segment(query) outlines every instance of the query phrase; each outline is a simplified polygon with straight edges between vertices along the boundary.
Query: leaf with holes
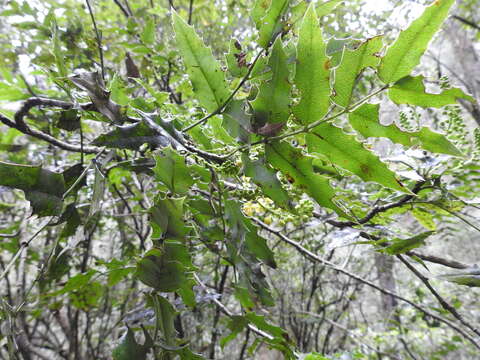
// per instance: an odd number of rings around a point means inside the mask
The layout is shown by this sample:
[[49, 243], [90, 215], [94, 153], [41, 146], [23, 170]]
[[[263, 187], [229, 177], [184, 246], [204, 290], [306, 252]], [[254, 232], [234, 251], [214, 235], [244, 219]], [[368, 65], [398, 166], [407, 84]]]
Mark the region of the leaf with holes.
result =
[[419, 64], [420, 60], [432, 38], [437, 33], [448, 14], [450, 7], [454, 4], [455, 0], [435, 0], [430, 6], [426, 8], [421, 16], [411, 23], [407, 29], [401, 32], [397, 39], [388, 49], [379, 66], [379, 70], [378, 74], [381, 80], [385, 83], [392, 83], [410, 74], [413, 69]]

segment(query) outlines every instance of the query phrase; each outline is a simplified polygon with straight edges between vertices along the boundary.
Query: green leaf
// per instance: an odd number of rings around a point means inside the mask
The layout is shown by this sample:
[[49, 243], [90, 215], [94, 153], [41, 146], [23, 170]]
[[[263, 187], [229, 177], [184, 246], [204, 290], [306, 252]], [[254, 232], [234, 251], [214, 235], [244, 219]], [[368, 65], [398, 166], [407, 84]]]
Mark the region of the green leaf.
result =
[[267, 124], [285, 123], [289, 116], [290, 92], [291, 86], [288, 81], [289, 74], [286, 55], [283, 49], [281, 40], [278, 37], [274, 44], [268, 63], [271, 70], [272, 76], [270, 80], [263, 82], [260, 86], [258, 94], [252, 104], [254, 115], [255, 128], [257, 129]]
[[171, 237], [175, 237], [182, 238], [189, 233], [190, 229], [186, 227], [183, 218], [183, 208], [184, 198], [170, 198], [162, 199], [159, 195], [155, 200], [154, 205], [148, 210], [151, 217], [152, 234], [152, 238], [157, 239], [165, 235]]
[[314, 5], [310, 5], [304, 17], [299, 33], [299, 38], [297, 46], [297, 55], [295, 79], [295, 84], [301, 94], [300, 102], [294, 107], [293, 112], [302, 124], [309, 124], [321, 118], [327, 113], [330, 103], [329, 99], [330, 93], [330, 64], [325, 52], [326, 48], [315, 11]]
[[62, 196], [66, 189], [64, 179], [62, 174], [57, 173], [44, 169], [40, 166], [33, 166], [0, 162], [0, 185], [24, 191], [26, 199], [30, 201], [33, 213], [41, 217], [46, 216], [60, 215], [63, 205]]
[[435, 34], [440, 28], [447, 16], [450, 8], [456, 0], [435, 0], [430, 6], [426, 8], [421, 16], [411, 23], [411, 24], [406, 30], [402, 31], [394, 43], [388, 49], [380, 64], [378, 74], [381, 80], [385, 83], [392, 83], [410, 74], [413, 69], [419, 64], [421, 57], [427, 48], [429, 43]]
[[434, 231], [428, 231], [422, 233], [418, 235], [407, 239], [403, 239], [397, 238], [393, 239], [391, 244], [386, 247], [379, 250], [381, 252], [391, 255], [403, 254], [411, 250], [425, 245], [425, 239], [434, 234]]
[[338, 105], [344, 107], [348, 107], [351, 103], [353, 96], [353, 90], [358, 76], [366, 67], [376, 67], [380, 60], [380, 51], [383, 45], [382, 40], [382, 36], [377, 36], [367, 40], [359, 45], [354, 51], [347, 48], [344, 49], [342, 60], [340, 64], [335, 70], [335, 74], [334, 91], [331, 99]]
[[364, 104], [349, 115], [349, 121], [353, 128], [363, 136], [367, 138], [370, 137], [384, 137], [389, 139], [393, 142], [409, 147], [413, 146], [417, 144], [426, 150], [436, 153], [440, 153], [458, 156], [462, 155], [458, 149], [441, 134], [432, 131], [425, 126], [416, 132], [408, 132], [400, 130], [396, 125], [392, 124], [387, 126], [379, 123], [379, 104]]
[[155, 22], [154, 18], [151, 18], [146, 21], [146, 24], [144, 30], [140, 36], [141, 39], [143, 43], [147, 45], [151, 45], [154, 43], [155, 39]]
[[451, 104], [455, 104], [460, 99], [464, 99], [474, 103], [476, 99], [466, 94], [460, 88], [452, 88], [444, 90], [441, 93], [437, 94], [426, 93], [423, 81], [424, 80], [423, 76], [415, 76], [417, 77], [406, 76], [395, 83], [393, 87], [391, 87], [388, 93], [391, 100], [397, 104], [409, 104], [427, 108], [430, 107], [439, 108]]
[[287, 178], [317, 201], [318, 204], [333, 210], [343, 217], [348, 217], [343, 210], [338, 207], [332, 200], [336, 193], [329, 183], [329, 179], [314, 172], [312, 164], [312, 158], [304, 154], [284, 141], [271, 143], [265, 146], [265, 153], [267, 161], [275, 168], [281, 171]]
[[472, 287], [480, 287], [480, 268], [476, 265], [468, 269], [464, 269], [456, 273], [450, 274], [440, 275], [439, 278], [443, 278], [448, 281], [454, 283], [461, 285]]
[[247, 74], [248, 70], [248, 59], [249, 57], [247, 53], [242, 50], [240, 42], [236, 39], [231, 39], [229, 46], [229, 52], [225, 56], [225, 58], [230, 74], [235, 77], [242, 78]]
[[[259, 35], [258, 44], [262, 47], [266, 48], [274, 41], [277, 36], [283, 30], [283, 24], [281, 20], [283, 14], [288, 10], [289, 0], [274, 0], [270, 2], [262, 0], [257, 0], [252, 15], [259, 31]], [[258, 21], [260, 10], [266, 3], [270, 3], [270, 7], [267, 9], [265, 15]]]
[[266, 163], [264, 158], [253, 161], [246, 155], [243, 156], [244, 169], [245, 175], [251, 178], [262, 190], [270, 198], [279, 206], [285, 208], [289, 207], [290, 201], [289, 195], [283, 188], [276, 175], [276, 172]]
[[322, 17], [330, 14], [335, 8], [337, 6], [344, 0], [329, 0], [317, 5], [317, 15], [318, 17]]
[[147, 338], [146, 343], [143, 345], [138, 344], [135, 339], [133, 331], [129, 327], [127, 332], [124, 336], [121, 343], [112, 351], [113, 360], [133, 360], [131, 359], [140, 360], [147, 360], [147, 355], [151, 347], [150, 343], [152, 338]]
[[251, 135], [251, 115], [247, 113], [245, 109], [246, 101], [236, 100], [231, 100], [222, 113], [223, 119], [222, 125], [231, 137], [242, 143], [248, 143], [250, 139]]
[[182, 195], [186, 193], [193, 184], [194, 180], [191, 175], [191, 170], [186, 166], [185, 157], [181, 156], [170, 147], [163, 149], [160, 155], [155, 156], [156, 165], [154, 169], [156, 179], [166, 185], [171, 192]]
[[232, 316], [229, 320], [227, 326], [231, 333], [220, 340], [220, 345], [223, 349], [227, 344], [233, 340], [245, 329], [248, 324], [248, 320], [243, 316]]
[[172, 292], [178, 290], [188, 279], [185, 267], [173, 257], [171, 251], [168, 250], [169, 244], [164, 244], [163, 248], [156, 248], [147, 252], [145, 256], [137, 263], [136, 274], [137, 278], [145, 284], [161, 292]]
[[175, 11], [173, 14], [173, 24], [178, 47], [181, 54], [194, 91], [200, 103], [207, 111], [212, 112], [224, 104], [230, 94], [225, 79], [224, 74], [220, 67], [219, 63], [215, 60], [210, 49], [206, 47], [201, 39], [195, 32], [192, 26], [189, 26]]
[[258, 30], [261, 26], [261, 20], [265, 15], [267, 11], [270, 7], [272, 2], [272, 0], [256, 0], [254, 5], [251, 11], [251, 16]]
[[330, 160], [333, 164], [349, 171], [355, 174], [365, 181], [374, 181], [386, 187], [405, 192], [410, 192], [397, 179], [394, 172], [388, 169], [387, 165], [381, 161], [378, 157], [364, 147], [354, 136], [346, 134], [343, 130], [329, 123], [324, 123], [317, 126], [313, 132], [306, 134], [306, 139], [309, 151], [313, 153], [317, 153], [321, 154]]

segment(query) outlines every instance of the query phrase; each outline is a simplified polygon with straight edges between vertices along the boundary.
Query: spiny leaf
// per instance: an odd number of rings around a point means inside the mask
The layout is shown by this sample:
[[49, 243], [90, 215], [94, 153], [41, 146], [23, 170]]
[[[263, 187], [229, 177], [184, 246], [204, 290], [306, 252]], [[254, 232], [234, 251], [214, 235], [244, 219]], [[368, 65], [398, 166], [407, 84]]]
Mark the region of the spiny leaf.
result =
[[226, 101], [230, 94], [222, 71], [219, 64], [213, 56], [211, 51], [194, 31], [193, 27], [188, 25], [175, 11], [173, 14], [173, 25], [179, 50], [181, 54], [194, 91], [201, 105], [210, 112], [214, 111], [222, 105]]
[[194, 180], [191, 175], [191, 172], [186, 165], [185, 158], [181, 156], [170, 147], [166, 147], [159, 156], [155, 156], [156, 165], [154, 169], [156, 179], [160, 181], [167, 186], [172, 193], [176, 193], [181, 195], [186, 193], [193, 184]]
[[357, 77], [366, 67], [376, 67], [380, 61], [380, 57], [379, 53], [383, 45], [381, 36], [377, 36], [362, 43], [354, 50], [351, 50], [345, 47], [342, 60], [340, 64], [335, 70], [334, 92], [331, 99], [337, 104], [343, 107], [350, 106], [353, 95], [353, 91]]
[[335, 9], [335, 7], [339, 5], [343, 0], [329, 0], [317, 5], [317, 14], [320, 18], [331, 13], [331, 11]]
[[264, 158], [253, 161], [249, 159], [248, 155], [244, 155], [243, 159], [245, 175], [252, 178], [255, 183], [260, 186], [264, 193], [272, 199], [278, 205], [284, 208], [288, 207], [290, 202], [288, 193], [283, 188], [276, 175], [276, 172], [266, 163]]
[[358, 176], [365, 181], [374, 181], [386, 187], [405, 192], [409, 192], [396, 178], [394, 173], [375, 155], [364, 147], [354, 136], [346, 134], [343, 130], [329, 123], [324, 123], [316, 127], [314, 131], [306, 135], [306, 139], [309, 151], [315, 153], [321, 154], [328, 158], [333, 164], [350, 171]]
[[304, 17], [299, 33], [299, 38], [297, 46], [297, 55], [295, 79], [295, 85], [300, 90], [301, 96], [300, 102], [294, 107], [293, 112], [302, 124], [308, 124], [317, 120], [324, 116], [328, 110], [329, 105], [330, 85], [330, 64], [325, 52], [326, 48], [319, 25], [314, 6], [310, 5]]
[[259, 30], [259, 35], [258, 44], [264, 48], [269, 46], [269, 45], [282, 30], [283, 26], [281, 18], [288, 8], [289, 0], [274, 0], [270, 2], [270, 6], [263, 17], [258, 20], [261, 8], [269, 2], [262, 0], [257, 0], [257, 3], [252, 14]]
[[270, 56], [268, 64], [271, 70], [272, 75], [271, 79], [262, 83], [260, 87], [259, 92], [256, 98], [252, 103], [254, 114], [255, 128], [257, 129], [267, 124], [279, 123], [286, 122], [289, 116], [290, 90], [291, 86], [288, 81], [289, 73], [287, 65], [287, 58], [282, 46], [281, 40], [277, 39], [274, 44], [272, 52]]
[[388, 93], [391, 100], [397, 104], [407, 104], [419, 106], [427, 108], [430, 107], [439, 108], [451, 104], [455, 104], [460, 99], [464, 99], [475, 103], [475, 99], [468, 95], [458, 88], [452, 88], [444, 90], [441, 93], [437, 94], [426, 93], [423, 81], [423, 76], [415, 76], [417, 77], [406, 76], [395, 83], [393, 87], [391, 87]]
[[0, 185], [17, 189], [23, 190], [26, 198], [31, 204], [33, 210], [33, 214], [40, 216], [50, 216], [61, 214], [63, 203], [62, 197], [65, 190], [65, 182], [62, 174], [57, 173], [44, 169], [40, 166], [33, 166], [0, 162]]
[[409, 147], [413, 146], [417, 144], [426, 150], [436, 153], [440, 153], [458, 156], [462, 155], [458, 149], [441, 134], [432, 131], [425, 126], [416, 132], [408, 132], [400, 130], [396, 125], [392, 124], [387, 126], [379, 123], [379, 104], [364, 104], [349, 115], [349, 121], [353, 128], [363, 136], [367, 138], [370, 137], [384, 137], [389, 139], [393, 142]]
[[189, 233], [189, 229], [184, 225], [183, 214], [183, 208], [184, 198], [170, 198], [162, 199], [159, 195], [155, 200], [154, 205], [148, 210], [151, 217], [152, 235], [151, 235], [153, 239], [158, 239], [165, 235], [165, 236], [169, 236], [182, 238]]
[[265, 145], [265, 149], [266, 159], [273, 167], [279, 170], [298, 186], [318, 202], [322, 206], [332, 209], [341, 216], [348, 217], [332, 200], [335, 195], [334, 189], [330, 186], [328, 178], [315, 174], [312, 164], [312, 158], [304, 154], [300, 151], [294, 148], [286, 142], [276, 142]]
[[435, 0], [430, 6], [426, 8], [421, 16], [411, 23], [407, 29], [401, 32], [397, 39], [388, 49], [380, 64], [378, 73], [381, 80], [386, 83], [392, 83], [410, 74], [413, 69], [419, 64], [421, 56], [423, 55], [429, 43], [435, 34], [440, 28], [448, 14], [450, 7], [454, 4], [455, 0]]
[[112, 355], [114, 360], [130, 360], [134, 359], [139, 360], [143, 360], [147, 359], [147, 354], [152, 346], [152, 340], [148, 333], [144, 330], [146, 337], [145, 345], [141, 345], [136, 342], [133, 331], [129, 327], [127, 332], [124, 336], [122, 342], [113, 350]]

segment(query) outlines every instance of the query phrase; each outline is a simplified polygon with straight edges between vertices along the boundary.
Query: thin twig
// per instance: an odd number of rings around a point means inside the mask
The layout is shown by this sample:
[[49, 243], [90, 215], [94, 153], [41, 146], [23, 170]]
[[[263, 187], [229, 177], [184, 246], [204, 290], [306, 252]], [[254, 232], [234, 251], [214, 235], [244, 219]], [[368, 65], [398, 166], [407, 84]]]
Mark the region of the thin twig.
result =
[[99, 53], [102, 76], [102, 78], [105, 82], [105, 74], [104, 61], [102, 45], [100, 33], [99, 33], [95, 19], [89, 0], [85, 0], [88, 8], [89, 12], [94, 28], [94, 29], [96, 36], [97, 45]]
[[378, 291], [391, 296], [408, 304], [432, 318], [445, 324], [460, 334], [466, 339], [472, 343], [476, 348], [480, 349], [480, 344], [466, 332], [450, 321], [431, 312], [418, 305], [414, 302], [403, 297], [389, 290], [383, 288], [370, 281], [365, 279], [342, 268], [329, 261], [324, 259], [305, 248], [302, 245], [286, 236], [281, 232], [272, 228], [256, 218], [250, 218], [264, 229], [277, 236], [285, 242], [295, 248], [300, 253], [308, 258], [312, 261], [321, 263], [337, 271], [377, 290]]
[[255, 65], [258, 60], [263, 53], [265, 49], [261, 49], [253, 61], [250, 65], [246, 74], [242, 79], [238, 85], [230, 95], [216, 110], [199, 120], [183, 129], [182, 131], [184, 133], [205, 122], [212, 117], [216, 115], [221, 113], [223, 110], [233, 98], [242, 87], [247, 80], [248, 80]]

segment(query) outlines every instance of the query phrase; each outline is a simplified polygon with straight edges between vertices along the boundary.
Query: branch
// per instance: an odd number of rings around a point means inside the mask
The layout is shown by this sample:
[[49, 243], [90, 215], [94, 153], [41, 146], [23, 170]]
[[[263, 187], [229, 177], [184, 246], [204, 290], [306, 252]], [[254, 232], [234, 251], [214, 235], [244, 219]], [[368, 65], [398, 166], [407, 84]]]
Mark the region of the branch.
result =
[[453, 15], [453, 18], [460, 21], [461, 22], [477, 30], [478, 31], [480, 31], [480, 26], [470, 20], [469, 20], [457, 15]]
[[[326, 222], [336, 227], [340, 228], [351, 227], [357, 225], [363, 225], [369, 221], [378, 214], [394, 208], [402, 206], [415, 197], [415, 195], [406, 195], [401, 199], [397, 202], [382, 206], [378, 206], [369, 211], [366, 216], [356, 221], [343, 221], [327, 220]], [[425, 183], [425, 181], [421, 181], [416, 183], [412, 190], [411, 189], [412, 193], [416, 194], [421, 191], [422, 187]]]
[[318, 262], [356, 280], [377, 290], [378, 291], [391, 296], [408, 304], [432, 318], [447, 325], [449, 327], [460, 334], [466, 339], [470, 341], [476, 348], [480, 349], [480, 344], [466, 332], [450, 321], [431, 312], [418, 305], [414, 302], [398, 295], [391, 291], [383, 288], [370, 281], [365, 279], [342, 268], [329, 261], [324, 259], [305, 248], [297, 242], [289, 238], [279, 231], [272, 228], [256, 218], [249, 218], [264, 229], [275, 235], [288, 244], [292, 246], [300, 253], [309, 259], [314, 262]]
[[[29, 127], [24, 120], [25, 117], [33, 107], [41, 106], [58, 107], [66, 110], [74, 108], [74, 104], [59, 100], [50, 99], [35, 97], [26, 100], [20, 109], [15, 113], [14, 118], [15, 122], [13, 122], [0, 113], [0, 121], [9, 127], [14, 128], [25, 134], [47, 142], [62, 149], [74, 152], [97, 153], [101, 150], [101, 148], [92, 146], [83, 147], [80, 145], [75, 145], [59, 140], [54, 137], [39, 130]], [[95, 109], [92, 103], [79, 105], [82, 110], [95, 110]]]
[[459, 322], [479, 336], [480, 336], [480, 330], [476, 328], [468, 322], [464, 320], [462, 316], [458, 313], [456, 309], [452, 306], [434, 289], [430, 283], [429, 279], [417, 270], [414, 266], [404, 259], [402, 255], [395, 255], [418, 279], [420, 279], [438, 301], [444, 309], [454, 316]]
[[87, 5], [88, 9], [93, 25], [96, 37], [96, 40], [99, 53], [101, 69], [102, 73], [102, 78], [105, 82], [105, 74], [104, 61], [102, 45], [101, 41], [101, 37], [97, 27], [94, 15], [89, 0], [85, 0]]
[[216, 115], [221, 113], [223, 110], [233, 98], [240, 89], [249, 78], [252, 71], [256, 63], [265, 50], [261, 49], [253, 61], [250, 65], [246, 74], [238, 85], [226, 100], [214, 111], [208, 115], [199, 120], [183, 129], [182, 132], [186, 132], [199, 125], [205, 122], [212, 117]]

